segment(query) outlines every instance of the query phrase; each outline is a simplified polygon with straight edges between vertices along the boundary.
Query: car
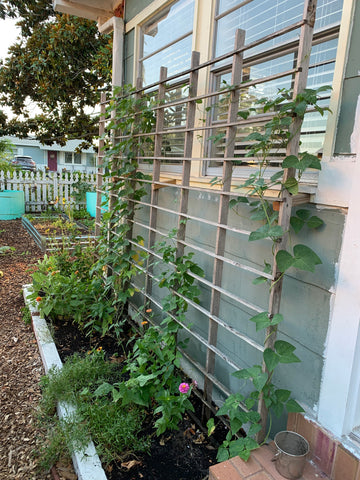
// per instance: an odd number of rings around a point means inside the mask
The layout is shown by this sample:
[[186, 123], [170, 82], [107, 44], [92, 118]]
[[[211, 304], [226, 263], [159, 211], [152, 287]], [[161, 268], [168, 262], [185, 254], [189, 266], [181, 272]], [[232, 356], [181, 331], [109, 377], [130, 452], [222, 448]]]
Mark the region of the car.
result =
[[32, 158], [31, 156], [27, 156], [19, 155], [20, 156], [15, 156], [11, 161], [11, 165], [15, 167], [16, 168], [23, 170], [27, 170], [35, 172], [36, 170], [36, 164]]

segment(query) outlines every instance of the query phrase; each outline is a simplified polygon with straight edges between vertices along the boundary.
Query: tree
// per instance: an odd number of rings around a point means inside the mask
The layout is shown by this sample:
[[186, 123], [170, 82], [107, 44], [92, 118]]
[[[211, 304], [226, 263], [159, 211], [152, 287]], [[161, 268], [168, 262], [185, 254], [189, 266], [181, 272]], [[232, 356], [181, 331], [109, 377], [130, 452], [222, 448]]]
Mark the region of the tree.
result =
[[7, 139], [0, 139], [0, 171], [13, 171], [13, 168], [9, 162], [14, 152], [14, 145]]
[[90, 142], [98, 130], [98, 119], [93, 113], [94, 108], [99, 102], [99, 92], [111, 85], [111, 63], [112, 37], [108, 35], [100, 35], [94, 22], [68, 15], [54, 13], [51, 0], [4, 0], [0, 9], [0, 18], [17, 17], [21, 32], [19, 40], [9, 48], [9, 55], [0, 66], [0, 106], [7, 106], [11, 108], [14, 118], [8, 119], [0, 110], [0, 135], [15, 135], [21, 137], [33, 135], [41, 142], [50, 145], [55, 142], [63, 144], [70, 138], [84, 139]]

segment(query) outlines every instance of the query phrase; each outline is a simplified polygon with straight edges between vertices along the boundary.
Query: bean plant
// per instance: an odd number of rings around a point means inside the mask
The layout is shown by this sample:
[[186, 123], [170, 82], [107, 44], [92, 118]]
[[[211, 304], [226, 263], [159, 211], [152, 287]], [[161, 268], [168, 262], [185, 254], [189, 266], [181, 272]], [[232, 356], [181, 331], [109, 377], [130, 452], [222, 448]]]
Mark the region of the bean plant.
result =
[[[242, 184], [238, 188], [246, 191], [246, 195], [241, 195], [230, 201], [230, 209], [241, 203], [250, 206], [250, 218], [254, 221], [261, 221], [262, 225], [250, 234], [248, 241], [252, 242], [269, 238], [273, 244], [273, 251], [282, 237], [289, 234], [278, 222], [278, 213], [266, 196], [270, 189], [287, 190], [292, 196], [299, 192], [299, 181], [307, 168], [321, 170], [320, 160], [314, 155], [304, 152], [294, 155], [289, 155], [283, 160], [280, 168], [267, 180], [265, 175], [270, 165], [270, 152], [287, 146], [296, 132], [291, 132], [294, 117], [303, 118], [309, 105], [322, 115], [325, 109], [319, 106], [320, 94], [330, 87], [322, 87], [316, 90], [306, 89], [293, 100], [290, 91], [280, 90], [276, 99], [263, 98], [257, 101], [254, 107], [239, 112], [240, 116], [245, 119], [254, 111], [262, 113], [272, 112], [272, 118], [266, 124], [263, 132], [256, 131], [249, 134], [244, 140], [252, 142], [246, 156], [258, 158], [258, 169]], [[287, 412], [300, 412], [304, 409], [292, 398], [289, 390], [276, 388], [273, 379], [277, 365], [301, 362], [295, 354], [295, 346], [285, 340], [276, 340], [272, 348], [266, 347], [263, 353], [263, 365], [256, 365], [233, 372], [234, 377], [246, 381], [252, 381], [253, 390], [247, 396], [239, 392], [230, 395], [218, 411], [217, 415], [226, 415], [229, 420], [230, 428], [225, 440], [218, 450], [217, 461], [223, 461], [238, 454], [243, 460], [248, 460], [252, 450], [258, 448], [257, 435], [261, 429], [261, 415], [255, 409], [259, 399], [263, 399], [266, 408], [269, 412], [269, 430], [264, 442], [271, 431], [272, 414], [280, 417], [285, 408]], [[316, 266], [322, 263], [319, 257], [310, 247], [297, 243], [291, 252], [284, 249], [277, 250], [275, 257], [279, 274], [272, 282], [265, 276], [258, 277], [252, 282], [256, 285], [268, 282], [270, 291], [276, 285], [290, 268], [314, 272]], [[323, 221], [306, 209], [299, 209], [291, 219], [290, 223], [296, 234], [304, 227], [317, 228], [323, 225]], [[271, 335], [275, 335], [279, 324], [284, 320], [281, 313], [273, 314], [262, 312], [249, 319], [256, 325], [256, 331], [267, 330], [271, 327]], [[295, 170], [296, 174], [283, 181], [285, 171], [290, 168]], [[214, 418], [208, 420], [208, 431], [211, 435], [215, 429]], [[271, 274], [272, 264], [264, 260], [264, 273]], [[248, 431], [245, 437], [240, 434], [245, 425]]]

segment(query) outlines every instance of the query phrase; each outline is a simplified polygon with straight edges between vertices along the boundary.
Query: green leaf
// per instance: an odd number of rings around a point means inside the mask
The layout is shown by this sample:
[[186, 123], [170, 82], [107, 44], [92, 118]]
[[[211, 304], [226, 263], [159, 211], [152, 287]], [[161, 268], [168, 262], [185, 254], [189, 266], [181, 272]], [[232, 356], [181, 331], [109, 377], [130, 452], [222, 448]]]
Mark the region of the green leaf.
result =
[[294, 155], [289, 155], [283, 160], [282, 165], [283, 168], [297, 168], [297, 166], [299, 162], [298, 158]]
[[248, 320], [255, 322], [256, 324], [256, 331], [257, 331], [261, 330], [270, 326], [274, 326], [283, 321], [283, 316], [280, 314], [275, 314], [272, 319], [269, 318], [268, 313], [269, 312], [263, 312], [259, 314], [258, 314], [253, 317], [252, 317]]
[[289, 399], [291, 392], [288, 390], [282, 389], [278, 389], [275, 391], [275, 395], [278, 401], [281, 402], [285, 402]]
[[262, 141], [267, 137], [258, 132], [253, 132], [248, 135], [248, 136], [244, 138], [244, 141], [253, 140], [262, 142], [260, 141]]
[[262, 312], [250, 318], [249, 320], [255, 323], [256, 323], [256, 331], [258, 331], [268, 327], [270, 323], [270, 320], [268, 316], [268, 312]]
[[256, 277], [252, 282], [253, 285], [257, 285], [261, 284], [266, 283], [268, 279], [265, 277]]
[[278, 179], [282, 178], [284, 172], [282, 171], [284, 170], [281, 170], [279, 171], [270, 177], [270, 180], [273, 182], [277, 181]]
[[284, 188], [289, 191], [292, 195], [296, 195], [298, 192], [298, 181], [293, 177], [291, 177], [283, 184]]
[[258, 209], [260, 210], [256, 210], [250, 217], [251, 220], [255, 221], [259, 221], [263, 220], [267, 218], [266, 213], [263, 209]]
[[279, 340], [275, 342], [275, 349], [276, 351], [279, 355], [279, 362], [282, 363], [299, 363], [300, 359], [292, 352], [295, 350], [295, 347], [291, 344], [285, 341]]
[[268, 224], [266, 224], [262, 226], [255, 231], [251, 232], [249, 236], [249, 241], [254, 241], [266, 238], [269, 236], [269, 228]]
[[316, 216], [312, 216], [308, 221], [307, 224], [308, 228], [313, 229], [319, 228], [320, 227], [324, 225], [324, 221], [320, 218]]
[[272, 403], [270, 406], [274, 413], [277, 418], [281, 418], [280, 417], [283, 411], [284, 405], [283, 407], [283, 403], [279, 402], [281, 403]]
[[270, 348], [266, 348], [263, 354], [264, 361], [268, 370], [271, 373], [273, 371], [280, 361], [280, 356]]
[[257, 423], [252, 423], [247, 433], [247, 436], [251, 437], [260, 431], [262, 427], [261, 428], [261, 424]]
[[277, 340], [275, 343], [275, 349], [279, 355], [286, 355], [295, 351], [296, 347], [288, 342], [281, 340]]
[[207, 423], [208, 432], [208, 436], [212, 435], [212, 433], [214, 433], [216, 426], [215, 428], [214, 418], [210, 418]]
[[236, 114], [245, 120], [247, 119], [250, 114], [250, 112], [248, 111], [240, 111]]
[[293, 413], [304, 412], [304, 410], [294, 399], [290, 399], [286, 404], [286, 408], [289, 413]]
[[294, 110], [298, 115], [302, 117], [305, 113], [307, 108], [307, 103], [304, 99], [303, 101], [299, 102], [296, 106]]
[[309, 152], [304, 152], [301, 157], [301, 162], [300, 160], [301, 167], [304, 171], [305, 168], [311, 168], [319, 170], [321, 170], [321, 164], [319, 159], [314, 155], [307, 153]]
[[266, 373], [262, 373], [255, 376], [254, 376], [252, 380], [255, 388], [257, 389], [255, 390], [261, 391], [265, 385], [268, 380], [268, 376]]
[[310, 211], [306, 209], [300, 209], [296, 211], [296, 216], [305, 221], [309, 219], [311, 215], [311, 211]]
[[290, 253], [285, 250], [280, 250], [276, 255], [276, 260], [278, 268], [280, 272], [284, 272], [292, 266], [294, 262], [294, 259]]
[[314, 272], [316, 265], [322, 264], [322, 261], [312, 249], [302, 244], [298, 244], [293, 248], [295, 261], [293, 262], [293, 266], [298, 269], [307, 271]]
[[232, 373], [233, 376], [240, 379], [249, 379], [260, 374], [262, 370], [261, 366], [257, 365], [255, 365], [255, 366], [240, 370], [237, 371]]
[[195, 264], [192, 264], [190, 267], [190, 271], [195, 274], [202, 277], [204, 276], [204, 272], [202, 268], [199, 266]]
[[140, 387], [142, 387], [148, 383], [150, 381], [157, 377], [157, 374], [153, 373], [155, 374], [144, 375], [140, 375], [137, 377], [137, 381]]
[[102, 396], [106, 395], [114, 390], [114, 386], [106, 382], [104, 382], [95, 390], [94, 395], [96, 397]]
[[280, 225], [276, 225], [272, 227], [271, 227], [268, 232], [268, 236], [272, 238], [273, 239], [279, 238], [283, 236], [284, 232], [281, 226]]
[[229, 459], [229, 453], [227, 448], [222, 445], [221, 445], [218, 450], [216, 460], [220, 463]]
[[293, 216], [290, 219], [290, 223], [296, 234], [299, 233], [305, 224], [305, 222], [301, 219], [297, 217]]

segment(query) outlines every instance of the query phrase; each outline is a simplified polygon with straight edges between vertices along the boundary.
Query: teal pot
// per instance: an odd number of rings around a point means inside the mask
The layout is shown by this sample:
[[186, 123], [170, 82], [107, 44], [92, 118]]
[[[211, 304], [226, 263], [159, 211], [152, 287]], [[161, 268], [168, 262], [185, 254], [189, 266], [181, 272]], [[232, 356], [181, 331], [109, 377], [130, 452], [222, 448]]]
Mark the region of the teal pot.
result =
[[[86, 192], [86, 208], [87, 212], [92, 216], [90, 217], [96, 217], [96, 201], [97, 193], [95, 192]], [[101, 211], [103, 212], [108, 210], [108, 204], [107, 197], [106, 195], [102, 195], [102, 204], [107, 203], [102, 207]]]
[[4, 190], [0, 192], [0, 220], [8, 220], [20, 218], [25, 212], [25, 199], [23, 191], [11, 190]]

